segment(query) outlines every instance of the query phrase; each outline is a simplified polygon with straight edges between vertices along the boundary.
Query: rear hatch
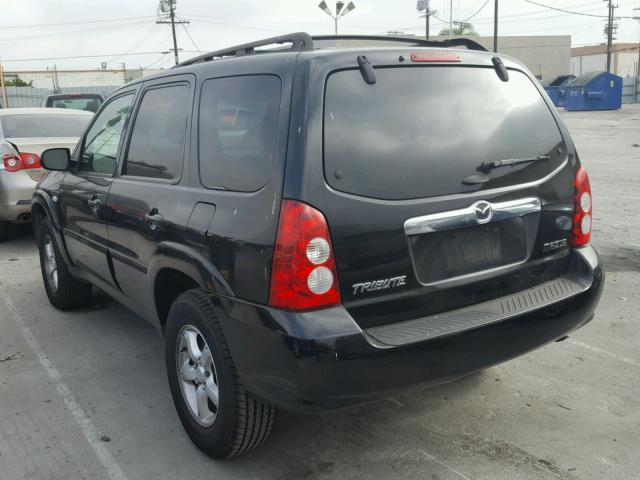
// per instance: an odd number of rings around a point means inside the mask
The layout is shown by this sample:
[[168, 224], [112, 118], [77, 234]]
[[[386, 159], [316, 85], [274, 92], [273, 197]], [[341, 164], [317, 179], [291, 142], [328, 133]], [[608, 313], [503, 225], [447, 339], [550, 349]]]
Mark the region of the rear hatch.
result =
[[375, 83], [369, 84], [358, 68], [336, 68], [326, 74], [323, 111], [323, 155], [324, 189], [306, 199], [326, 213], [335, 250], [342, 301], [362, 328], [448, 311], [520, 291], [561, 275], [567, 269], [569, 253], [566, 241], [570, 231], [576, 157], [564, 140], [559, 125], [533, 79], [523, 72], [511, 67], [508, 81], [502, 81], [487, 55], [472, 54], [473, 62], [426, 64], [407, 62], [407, 55], [368, 54], [375, 68]]

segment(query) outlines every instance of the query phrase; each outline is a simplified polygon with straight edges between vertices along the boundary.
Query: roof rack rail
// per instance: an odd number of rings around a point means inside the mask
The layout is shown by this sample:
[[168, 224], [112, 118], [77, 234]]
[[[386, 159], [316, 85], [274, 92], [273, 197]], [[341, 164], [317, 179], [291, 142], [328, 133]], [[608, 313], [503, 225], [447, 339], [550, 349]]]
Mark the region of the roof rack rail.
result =
[[[203, 54], [187, 60], [180, 63], [173, 68], [191, 65], [206, 62], [219, 58], [249, 55], [262, 53], [313, 50], [315, 41], [340, 40], [384, 41], [410, 44], [414, 46], [424, 46], [446, 48], [463, 46], [470, 50], [487, 51], [482, 45], [475, 41], [467, 38], [456, 38], [444, 40], [425, 40], [417, 38], [386, 36], [352, 35], [322, 35], [312, 37], [303, 31], [291, 34], [273, 37]], [[285, 44], [287, 42], [291, 46], [274, 49], [256, 50], [260, 47], [265, 47], [271, 45]]]
[[470, 50], [483, 51], [487, 51], [487, 49], [479, 43], [469, 38], [455, 38], [443, 40], [425, 40], [417, 38], [392, 36], [374, 35], [322, 35], [318, 36], [313, 36], [311, 40], [358, 40], [369, 41], [374, 40], [391, 42], [408, 43], [417, 46], [423, 46], [447, 48], [463, 46]]
[[[311, 50], [313, 47], [313, 40], [306, 32], [298, 32], [296, 33], [273, 37], [261, 40], [207, 53], [187, 60], [180, 63], [172, 68], [190, 65], [213, 60], [219, 58], [248, 55], [275, 51], [279, 52], [288, 51], [296, 51]], [[286, 48], [271, 50], [258, 51], [257, 48], [275, 44], [284, 44], [291, 43], [290, 47]]]

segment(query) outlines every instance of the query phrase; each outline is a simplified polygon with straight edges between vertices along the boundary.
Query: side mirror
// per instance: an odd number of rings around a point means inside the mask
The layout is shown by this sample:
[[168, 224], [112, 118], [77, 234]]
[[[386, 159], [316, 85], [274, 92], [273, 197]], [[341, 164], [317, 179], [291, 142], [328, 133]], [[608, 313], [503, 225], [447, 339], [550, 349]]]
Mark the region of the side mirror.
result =
[[48, 170], [57, 171], [64, 171], [68, 170], [70, 163], [70, 150], [67, 148], [52, 148], [44, 151], [41, 156], [41, 162], [43, 167]]

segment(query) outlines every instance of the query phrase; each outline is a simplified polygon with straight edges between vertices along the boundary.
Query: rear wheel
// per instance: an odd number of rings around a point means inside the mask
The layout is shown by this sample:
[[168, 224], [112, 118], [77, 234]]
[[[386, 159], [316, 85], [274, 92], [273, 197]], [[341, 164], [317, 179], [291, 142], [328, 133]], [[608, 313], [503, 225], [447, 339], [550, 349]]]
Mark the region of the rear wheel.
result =
[[61, 310], [68, 310], [88, 304], [91, 300], [92, 286], [73, 277], [60, 253], [50, 226], [45, 219], [40, 224], [38, 229], [38, 242], [42, 275], [47, 295], [51, 304]]
[[203, 290], [190, 290], [182, 295], [175, 301], [170, 310], [165, 331], [165, 350], [167, 371], [171, 391], [178, 414], [187, 433], [194, 443], [206, 454], [217, 459], [230, 458], [247, 452], [262, 443], [268, 436], [272, 428], [276, 414], [276, 408], [249, 395], [240, 384], [230, 352], [208, 295]]
[[5, 221], [0, 221], [0, 242], [5, 242], [8, 238], [8, 234], [9, 222]]

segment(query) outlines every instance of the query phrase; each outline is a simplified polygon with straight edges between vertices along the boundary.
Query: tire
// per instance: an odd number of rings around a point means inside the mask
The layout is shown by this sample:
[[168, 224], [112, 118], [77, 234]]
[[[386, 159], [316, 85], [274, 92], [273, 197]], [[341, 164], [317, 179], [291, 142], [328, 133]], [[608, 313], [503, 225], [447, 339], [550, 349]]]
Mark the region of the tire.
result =
[[5, 242], [8, 238], [8, 236], [9, 222], [5, 221], [0, 221], [0, 242]]
[[[38, 244], [42, 276], [48, 298], [51, 304], [59, 310], [69, 310], [88, 305], [92, 297], [92, 289], [91, 285], [74, 278], [70, 272], [61, 254], [48, 220], [44, 219], [39, 223], [38, 232]], [[50, 262], [53, 257], [53, 263]]]
[[[204, 453], [216, 459], [224, 459], [244, 454], [261, 444], [270, 434], [277, 412], [276, 408], [248, 394], [241, 385], [227, 344], [210, 299], [203, 290], [197, 289], [185, 292], [177, 298], [170, 310], [165, 331], [165, 354], [168, 379], [174, 403], [181, 421], [189, 437]], [[193, 362], [194, 354], [200, 363]], [[211, 399], [218, 398], [217, 406]], [[188, 348], [188, 344], [194, 345], [192, 349]], [[201, 404], [197, 399], [204, 399]]]

